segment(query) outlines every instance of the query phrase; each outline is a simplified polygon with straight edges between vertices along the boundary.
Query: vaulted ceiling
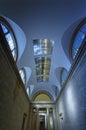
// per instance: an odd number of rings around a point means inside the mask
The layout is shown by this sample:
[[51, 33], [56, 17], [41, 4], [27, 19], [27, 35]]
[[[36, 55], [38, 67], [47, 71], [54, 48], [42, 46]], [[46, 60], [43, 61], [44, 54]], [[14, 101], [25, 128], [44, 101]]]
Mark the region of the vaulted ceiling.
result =
[[[84, 0], [78, 0], [80, 1], [74, 0], [24, 0], [1, 0], [0, 3], [0, 14], [4, 16], [10, 23], [15, 33], [19, 43], [19, 52], [18, 52], [20, 56], [17, 62], [18, 69], [22, 68], [20, 67], [25, 67], [27, 72], [28, 67], [29, 68], [31, 75], [27, 74], [27, 79], [26, 88], [28, 88], [33, 85], [33, 90], [30, 98], [31, 98], [36, 94], [40, 92], [45, 92], [51, 96], [51, 94], [54, 100], [56, 99], [55, 91], [54, 87], [56, 86], [59, 94], [59, 92], [61, 88], [60, 79], [60, 74], [61, 68], [65, 68], [68, 72], [71, 66], [71, 62], [69, 53], [71, 44], [71, 39], [74, 31], [80, 21], [81, 20], [86, 17], [86, 1]], [[46, 82], [37, 82], [36, 67], [35, 61], [34, 50], [33, 41], [39, 39], [47, 39], [53, 41], [53, 45], [52, 54], [50, 55], [42, 55], [42, 57], [46, 57], [50, 58], [51, 63], [50, 64], [49, 80]], [[40, 67], [44, 68], [44, 64]], [[46, 62], [45, 63], [50, 61], [48, 60], [44, 61]], [[13, 24], [15, 22], [16, 26]], [[42, 60], [46, 60], [45, 59], [42, 58]], [[23, 37], [21, 36], [24, 35]]]

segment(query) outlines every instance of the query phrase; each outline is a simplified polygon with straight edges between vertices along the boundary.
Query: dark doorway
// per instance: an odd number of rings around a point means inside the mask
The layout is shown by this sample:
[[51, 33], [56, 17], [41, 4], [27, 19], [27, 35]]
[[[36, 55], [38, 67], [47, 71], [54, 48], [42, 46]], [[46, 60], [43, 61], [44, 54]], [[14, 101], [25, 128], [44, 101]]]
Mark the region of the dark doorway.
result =
[[45, 127], [45, 116], [42, 116], [41, 114], [40, 119], [40, 130], [46, 130]]

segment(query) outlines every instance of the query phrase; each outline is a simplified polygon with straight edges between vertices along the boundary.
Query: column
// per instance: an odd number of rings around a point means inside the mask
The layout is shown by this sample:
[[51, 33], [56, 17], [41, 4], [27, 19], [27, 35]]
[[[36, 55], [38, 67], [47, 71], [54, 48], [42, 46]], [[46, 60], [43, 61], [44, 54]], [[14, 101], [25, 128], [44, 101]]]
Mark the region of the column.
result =
[[50, 130], [50, 119], [49, 112], [49, 108], [47, 108], [47, 130]]
[[57, 119], [56, 108], [53, 108], [53, 119], [54, 117], [53, 121], [54, 119], [54, 124], [55, 130], [58, 130], [58, 126]]
[[37, 109], [37, 115], [36, 126], [36, 130], [39, 130], [39, 122], [40, 124], [39, 115], [39, 109], [37, 107], [36, 111]]

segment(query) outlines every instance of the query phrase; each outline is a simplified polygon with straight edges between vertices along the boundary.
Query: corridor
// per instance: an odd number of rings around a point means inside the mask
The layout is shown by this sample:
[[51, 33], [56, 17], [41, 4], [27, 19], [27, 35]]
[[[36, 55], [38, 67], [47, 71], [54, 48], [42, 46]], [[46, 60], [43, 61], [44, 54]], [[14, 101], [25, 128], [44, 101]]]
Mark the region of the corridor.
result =
[[86, 102], [85, 97], [86, 97], [85, 93], [86, 91], [85, 87], [86, 83], [85, 76], [86, 78], [86, 43], [84, 43], [80, 50], [75, 61], [71, 67], [69, 74], [64, 84], [64, 85], [57, 98], [56, 101], [51, 101], [51, 98], [47, 94], [43, 92], [35, 96], [31, 102], [30, 99], [29, 99], [23, 83], [19, 74], [18, 70], [12, 57], [9, 48], [7, 48], [5, 39], [4, 39], [2, 31], [0, 31], [0, 60], [0, 110], [0, 130], [51, 130], [77, 130], [75, 129], [81, 130], [85, 130], [86, 128], [86, 108], [85, 106]]
[[0, 130], [86, 130], [86, 0], [79, 0], [77, 3], [77, 0], [35, 0], [37, 1], [31, 0], [0, 0]]

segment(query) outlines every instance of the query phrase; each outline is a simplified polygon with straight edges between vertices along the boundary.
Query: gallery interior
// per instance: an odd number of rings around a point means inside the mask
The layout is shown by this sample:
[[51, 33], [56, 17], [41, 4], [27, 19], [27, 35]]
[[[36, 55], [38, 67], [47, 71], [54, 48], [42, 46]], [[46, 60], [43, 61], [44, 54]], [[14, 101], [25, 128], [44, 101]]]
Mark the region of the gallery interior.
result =
[[37, 1], [31, 0], [1, 0], [0, 3], [0, 130], [86, 130], [86, 67], [86, 1], [82, 0], [76, 1], [78, 0], [35, 0]]

